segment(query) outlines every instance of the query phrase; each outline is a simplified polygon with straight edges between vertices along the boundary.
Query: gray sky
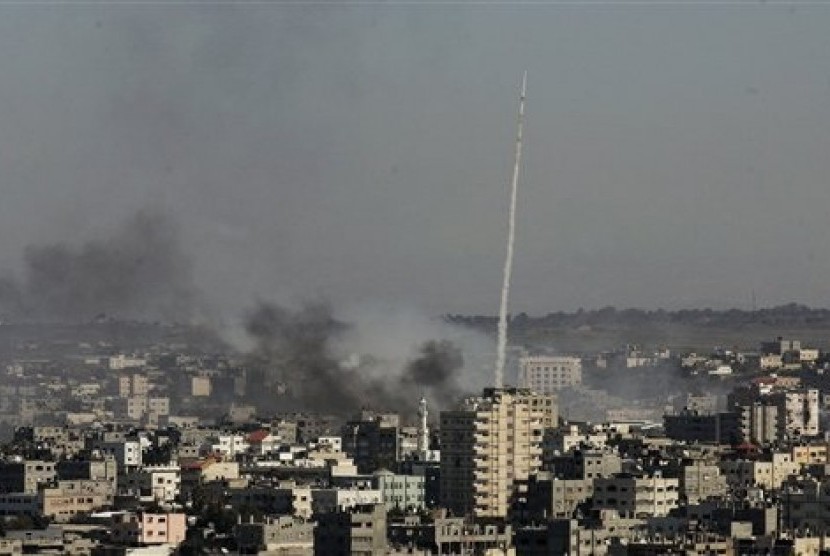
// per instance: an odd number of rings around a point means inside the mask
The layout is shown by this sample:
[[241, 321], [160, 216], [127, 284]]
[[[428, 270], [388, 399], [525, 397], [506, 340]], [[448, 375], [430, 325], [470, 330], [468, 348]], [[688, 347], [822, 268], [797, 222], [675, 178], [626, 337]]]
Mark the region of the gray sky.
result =
[[754, 288], [762, 305], [793, 301], [830, 306], [830, 3], [628, 4], [313, 5], [1, 4], [0, 13], [0, 264], [15, 267], [26, 244], [54, 241], [79, 241], [105, 234], [142, 207], [163, 207], [181, 220], [185, 244], [192, 250], [200, 287], [225, 308], [240, 307], [256, 296], [287, 298], [326, 296], [336, 303], [415, 306], [429, 312], [497, 313], [519, 77], [525, 68], [529, 73], [525, 160], [521, 182], [512, 310], [537, 313], [607, 305], [652, 307], [747, 306]]

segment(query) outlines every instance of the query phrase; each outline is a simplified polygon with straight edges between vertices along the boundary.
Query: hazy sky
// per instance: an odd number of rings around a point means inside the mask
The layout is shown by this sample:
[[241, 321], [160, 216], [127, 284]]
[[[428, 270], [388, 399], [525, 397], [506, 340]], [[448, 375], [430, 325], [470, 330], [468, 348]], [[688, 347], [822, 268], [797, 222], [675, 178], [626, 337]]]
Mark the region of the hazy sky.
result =
[[430, 312], [497, 313], [519, 78], [529, 70], [525, 160], [521, 177], [512, 310], [536, 313], [605, 305], [655, 307], [748, 306], [753, 288], [762, 305], [793, 301], [830, 306], [830, 3], [629, 4], [319, 4], [0, 4], [0, 264], [15, 268], [25, 245], [58, 240], [79, 241], [105, 234], [142, 207], [164, 208], [180, 219], [184, 242], [192, 251], [200, 287], [225, 308], [243, 306], [255, 296], [286, 298], [324, 296], [345, 304], [413, 305]]

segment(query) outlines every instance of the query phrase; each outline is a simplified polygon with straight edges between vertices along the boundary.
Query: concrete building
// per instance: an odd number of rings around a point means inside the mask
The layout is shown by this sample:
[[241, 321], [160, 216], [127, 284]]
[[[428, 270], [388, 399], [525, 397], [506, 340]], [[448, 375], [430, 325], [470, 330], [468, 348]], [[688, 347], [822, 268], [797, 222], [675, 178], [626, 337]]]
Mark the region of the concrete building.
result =
[[695, 460], [683, 465], [679, 478], [680, 493], [686, 504], [696, 504], [706, 499], [726, 496], [728, 488], [726, 478], [721, 474], [720, 469], [716, 463], [709, 462], [702, 460]]
[[722, 473], [730, 486], [735, 488], [760, 487], [771, 489], [779, 488], [789, 477], [799, 473], [801, 465], [793, 460], [792, 454], [788, 452], [774, 452], [766, 456], [761, 460], [722, 460], [719, 464]]
[[276, 517], [269, 517], [260, 522], [239, 523], [234, 530], [234, 534], [237, 546], [241, 554], [266, 552], [270, 554], [291, 555], [306, 555], [310, 556], [314, 554], [314, 523], [292, 516], [281, 515]]
[[821, 354], [820, 350], [816, 348], [809, 348], [803, 347], [798, 351], [799, 359], [803, 363], [815, 363], [819, 358]]
[[435, 519], [434, 526], [434, 549], [431, 554], [479, 554], [493, 556], [512, 554], [512, 527], [503, 523], [486, 521], [480, 522], [472, 522], [463, 518], [451, 518], [443, 517]]
[[53, 485], [40, 489], [38, 494], [42, 515], [49, 518], [58, 523], [66, 523], [78, 515], [112, 507], [114, 499], [115, 489], [110, 481], [80, 480], [72, 481], [58, 481]]
[[785, 392], [783, 401], [785, 421], [785, 431], [789, 439], [804, 437], [813, 437], [819, 435], [819, 391], [815, 389], [804, 389], [802, 390]]
[[372, 480], [372, 486], [381, 492], [382, 498], [387, 510], [398, 509], [408, 511], [417, 511], [425, 509], [425, 477], [421, 475], [407, 475], [395, 474], [387, 470], [381, 470], [374, 473]]
[[143, 397], [147, 397], [150, 389], [150, 384], [146, 375], [139, 373], [132, 374], [125, 374], [120, 376], [118, 381], [119, 391], [119, 397], [126, 398], [134, 396]]
[[385, 507], [381, 504], [356, 507], [350, 511], [337, 511], [320, 515], [314, 533], [314, 554], [324, 556], [344, 555], [379, 556], [386, 554], [387, 543], [386, 530], [387, 521]]
[[759, 365], [761, 369], [768, 370], [773, 370], [780, 369], [783, 365], [782, 356], [779, 354], [767, 354], [761, 356], [759, 360]]
[[385, 515], [385, 506], [381, 491], [377, 489], [359, 488], [321, 488], [311, 490], [311, 505], [313, 514], [320, 514], [341, 511], [346, 511], [373, 506], [383, 506]]
[[745, 440], [764, 445], [789, 440], [816, 437], [820, 432], [820, 397], [818, 389], [799, 389], [793, 390], [771, 392], [767, 394], [756, 393], [754, 399], [749, 403], [744, 402], [738, 407], [741, 414], [741, 431]]
[[62, 426], [36, 426], [32, 428], [32, 440], [37, 443], [52, 443], [57, 444], [67, 442], [75, 435], [71, 432], [69, 428]]
[[11, 493], [0, 493], [0, 516], [34, 516], [40, 513], [40, 504], [37, 494]]
[[536, 394], [529, 390], [512, 388], [498, 389], [485, 389], [482, 397], [467, 400], [460, 410], [441, 412], [441, 504], [457, 515], [473, 514], [478, 517], [504, 517], [518, 492], [514, 486], [520, 481], [525, 481], [542, 466], [542, 441], [544, 428], [554, 426], [557, 417], [555, 399], [549, 395]]
[[0, 555], [7, 556], [15, 556], [24, 554], [23, 549], [23, 544], [22, 540], [16, 539], [0, 539]]
[[36, 494], [40, 485], [45, 484], [55, 479], [56, 475], [56, 462], [37, 460], [23, 460], [19, 461], [5, 462], [0, 463], [0, 492], [17, 493]]
[[306, 520], [310, 520], [313, 514], [312, 505], [312, 492], [311, 487], [288, 485], [279, 487], [251, 486], [240, 488], [231, 488], [226, 491], [229, 501], [234, 507], [246, 507], [264, 514], [281, 515], [290, 515]]
[[118, 466], [116, 461], [112, 456], [103, 458], [88, 460], [65, 460], [57, 462], [56, 467], [57, 477], [62, 480], [106, 480], [115, 485], [118, 472]]
[[620, 456], [613, 452], [576, 450], [571, 452], [559, 455], [551, 455], [545, 458], [544, 469], [560, 479], [575, 479], [579, 480], [609, 477], [622, 471], [622, 462]]
[[120, 469], [136, 468], [142, 464], [143, 458], [143, 454], [141, 444], [138, 440], [125, 439], [117, 440], [109, 440], [105, 439], [91, 442], [91, 448], [98, 450], [104, 455], [110, 455], [114, 457]]
[[194, 376], [191, 379], [191, 396], [196, 397], [207, 397], [211, 395], [212, 391], [212, 383], [210, 377]]
[[567, 387], [576, 386], [582, 384], [582, 363], [580, 358], [567, 356], [536, 356], [520, 358], [520, 362], [518, 384], [520, 388], [526, 388], [538, 393], [550, 394]]
[[397, 420], [391, 419], [386, 419], [382, 416], [367, 415], [360, 419], [349, 421], [344, 427], [341, 433], [343, 450], [352, 458], [359, 472], [363, 474], [368, 474], [384, 468], [394, 468], [399, 458], [400, 447], [399, 436], [400, 429]]
[[543, 440], [543, 457], [546, 462], [556, 454], [562, 454], [582, 449], [603, 450], [607, 445], [609, 436], [607, 432], [601, 431], [591, 431], [581, 430], [580, 426], [573, 424], [556, 427], [552, 429], [548, 428], [545, 430]]
[[704, 414], [694, 410], [685, 410], [677, 414], [664, 416], [664, 428], [666, 437], [675, 440], [685, 442], [724, 443], [736, 443], [744, 436], [741, 427], [741, 414], [732, 412]]
[[[516, 532], [515, 541], [516, 554], [524, 556], [562, 555], [575, 556], [604, 556], [609, 554], [609, 546], [612, 539], [620, 539], [631, 540], [635, 530], [643, 525], [643, 520], [622, 516], [615, 510], [604, 509], [599, 511], [597, 517], [589, 521], [573, 519], [554, 519], [543, 525], [519, 528]], [[652, 554], [666, 554], [663, 552], [653, 552]]]
[[186, 533], [186, 515], [182, 513], [166, 513], [127, 512], [114, 515], [111, 531], [111, 539], [114, 543], [130, 545], [169, 545], [176, 546], [184, 541]]
[[147, 412], [152, 415], [159, 416], [167, 416], [170, 412], [170, 401], [168, 397], [147, 397]]
[[775, 443], [782, 437], [784, 428], [782, 416], [777, 405], [760, 402], [756, 402], [750, 405], [740, 407], [741, 421], [741, 432], [744, 440], [763, 445]]
[[823, 465], [828, 463], [828, 446], [825, 444], [809, 444], [805, 445], [796, 445], [792, 447], [792, 453], [793, 461], [798, 464], [803, 466], [808, 465]]
[[122, 370], [132, 368], [137, 368], [144, 367], [147, 363], [146, 358], [135, 356], [129, 356], [125, 354], [117, 354], [119, 355], [112, 356], [108, 358], [108, 366], [110, 370]]
[[247, 452], [249, 448], [246, 435], [240, 434], [221, 434], [216, 437], [209, 447], [212, 454], [220, 454], [224, 456], [234, 457], [238, 454], [242, 454]]
[[638, 518], [668, 515], [669, 511], [678, 506], [679, 492], [679, 479], [673, 478], [664, 478], [658, 475], [647, 477], [641, 477], [625, 474], [619, 474], [614, 477], [594, 479], [594, 485], [593, 504], [595, 508], [616, 510], [620, 515]]
[[43, 529], [35, 529], [12, 531], [7, 531], [5, 535], [7, 540], [20, 542], [23, 554], [90, 554], [90, 545], [84, 547], [82, 543], [72, 542], [61, 525], [50, 525]]
[[118, 488], [119, 494], [132, 496], [143, 502], [153, 502], [161, 504], [173, 502], [180, 492], [181, 482], [181, 470], [179, 466], [155, 465], [157, 466], [147, 466], [139, 470], [124, 475], [119, 481]]
[[147, 398], [143, 396], [131, 396], [124, 399], [123, 415], [127, 418], [136, 421], [141, 420], [145, 415], [147, 408]]
[[785, 483], [782, 488], [781, 497], [781, 520], [784, 527], [791, 530], [796, 529], [816, 531], [830, 531], [830, 479], [803, 478], [798, 480]]
[[540, 473], [531, 478], [528, 484], [527, 503], [527, 516], [532, 519], [543, 521], [555, 518], [572, 518], [579, 505], [589, 500], [593, 493], [593, 479], [564, 479], [553, 477], [546, 473]]

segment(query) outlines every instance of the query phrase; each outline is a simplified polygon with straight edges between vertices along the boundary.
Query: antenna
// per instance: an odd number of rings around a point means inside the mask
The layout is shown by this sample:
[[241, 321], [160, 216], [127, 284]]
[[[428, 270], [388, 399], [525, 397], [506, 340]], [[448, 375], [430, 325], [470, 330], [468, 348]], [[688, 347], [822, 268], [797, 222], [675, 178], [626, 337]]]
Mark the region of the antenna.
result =
[[515, 226], [518, 182], [521, 158], [523, 129], [524, 109], [526, 94], [527, 72], [525, 71], [522, 78], [517, 121], [517, 129], [514, 166], [511, 184], [510, 202], [508, 226], [507, 252], [504, 267], [498, 326], [497, 353], [495, 368], [495, 377], [494, 386], [500, 389], [503, 385], [507, 338], [507, 316], [515, 236]]

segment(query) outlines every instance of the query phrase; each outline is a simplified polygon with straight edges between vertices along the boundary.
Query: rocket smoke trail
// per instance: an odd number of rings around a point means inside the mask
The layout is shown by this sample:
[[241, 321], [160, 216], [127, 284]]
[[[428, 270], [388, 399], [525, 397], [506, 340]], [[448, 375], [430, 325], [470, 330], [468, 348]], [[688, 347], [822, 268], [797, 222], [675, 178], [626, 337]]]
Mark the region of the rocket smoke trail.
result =
[[503, 384], [507, 337], [507, 315], [515, 236], [515, 224], [517, 197], [518, 181], [521, 157], [524, 108], [526, 93], [527, 72], [525, 72], [522, 79], [519, 105], [514, 168], [512, 177], [508, 229], [507, 252], [504, 267], [498, 327], [497, 355], [495, 367], [495, 388], [501, 388]]

